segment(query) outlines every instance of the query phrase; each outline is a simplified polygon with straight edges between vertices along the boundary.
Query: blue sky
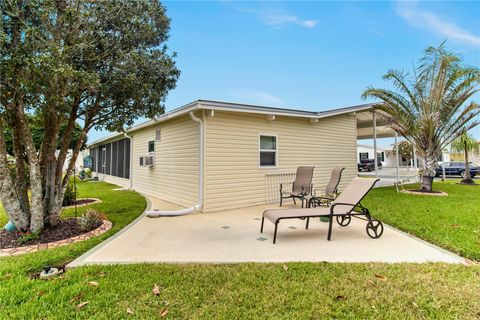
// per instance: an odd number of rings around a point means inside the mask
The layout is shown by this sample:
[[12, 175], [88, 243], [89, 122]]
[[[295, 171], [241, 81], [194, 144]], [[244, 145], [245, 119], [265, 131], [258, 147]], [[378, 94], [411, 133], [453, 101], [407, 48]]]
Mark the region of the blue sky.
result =
[[[480, 66], [480, 2], [316, 2], [198, 2], [166, 1], [167, 13], [172, 20], [170, 36], [168, 43], [169, 49], [178, 53], [177, 62], [182, 73], [175, 89], [170, 92], [166, 103], [167, 111], [197, 99], [208, 99], [319, 111], [364, 103], [359, 96], [368, 85], [388, 87], [381, 76], [390, 68], [411, 70], [413, 63], [422, 56], [423, 49], [430, 45], [438, 45], [445, 40], [450, 49], [462, 55], [467, 64]], [[90, 132], [89, 141], [108, 135], [108, 132]], [[480, 129], [476, 128], [473, 133], [480, 139]]]

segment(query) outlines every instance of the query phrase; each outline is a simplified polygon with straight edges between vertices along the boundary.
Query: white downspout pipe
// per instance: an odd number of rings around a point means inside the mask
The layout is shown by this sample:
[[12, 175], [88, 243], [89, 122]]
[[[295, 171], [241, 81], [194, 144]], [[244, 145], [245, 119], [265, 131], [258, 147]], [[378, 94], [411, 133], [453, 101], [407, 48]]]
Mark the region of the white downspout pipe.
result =
[[203, 205], [203, 179], [204, 145], [204, 124], [202, 119], [196, 116], [192, 110], [189, 114], [190, 114], [191, 119], [199, 124], [199, 157], [198, 180], [198, 204], [195, 205], [189, 208], [173, 211], [160, 211], [154, 210], [145, 212], [147, 216], [153, 218], [153, 217], [168, 216], [178, 216], [188, 214], [198, 210], [202, 209]]
[[130, 140], [130, 155], [129, 174], [129, 189], [132, 190], [133, 188], [133, 138], [130, 136], [125, 132], [123, 133], [124, 137]]
[[398, 134], [395, 130], [395, 142], [396, 160], [396, 174], [397, 186], [399, 182], [400, 181], [399, 174], [399, 158], [398, 141]]
[[375, 178], [378, 178], [378, 164], [377, 145], [377, 122], [376, 115], [375, 111], [372, 112], [373, 120], [373, 130], [374, 148], [374, 164], [375, 174]]

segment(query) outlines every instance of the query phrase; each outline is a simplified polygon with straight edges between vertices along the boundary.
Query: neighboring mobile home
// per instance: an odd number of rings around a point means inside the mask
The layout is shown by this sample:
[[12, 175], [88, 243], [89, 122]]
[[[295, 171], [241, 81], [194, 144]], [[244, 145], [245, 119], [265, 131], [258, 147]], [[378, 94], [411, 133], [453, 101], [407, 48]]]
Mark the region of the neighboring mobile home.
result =
[[89, 147], [93, 162], [93, 170], [100, 180], [131, 188], [139, 192], [187, 207], [198, 205], [205, 211], [216, 211], [274, 202], [278, 199], [278, 183], [293, 181], [296, 168], [301, 165], [315, 165], [314, 189], [326, 186], [332, 167], [345, 166], [341, 188], [357, 174], [357, 133], [356, 112], [373, 109], [371, 104], [320, 112], [314, 112], [202, 100], [198, 100], [132, 128], [125, 133], [121, 133], [93, 142]]

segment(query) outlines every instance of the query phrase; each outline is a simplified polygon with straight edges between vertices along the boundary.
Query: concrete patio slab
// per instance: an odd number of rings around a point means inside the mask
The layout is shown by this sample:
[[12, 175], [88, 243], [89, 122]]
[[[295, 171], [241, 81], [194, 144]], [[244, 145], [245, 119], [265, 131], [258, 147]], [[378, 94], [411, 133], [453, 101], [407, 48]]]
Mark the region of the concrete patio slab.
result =
[[[348, 227], [341, 227], [334, 223], [332, 242], [326, 240], [328, 224], [315, 219], [311, 219], [309, 230], [305, 230], [305, 221], [299, 220], [282, 221], [279, 225], [279, 231], [276, 244], [272, 245], [273, 226], [269, 221], [265, 221], [264, 233], [259, 233], [262, 211], [275, 206], [264, 205], [212, 213], [201, 213], [175, 217], [150, 218], [143, 216], [119, 233], [72, 262], [69, 267], [94, 264], [143, 263], [228, 263], [251, 262], [281, 262], [304, 261], [317, 262], [321, 261], [336, 262], [384, 262], [389, 263], [412, 262], [416, 263], [431, 262], [464, 263], [465, 259], [385, 225], [384, 235], [379, 239], [370, 239], [365, 230], [366, 222], [354, 218]], [[150, 198], [150, 206], [154, 209], [174, 209], [176, 206], [154, 198]]]

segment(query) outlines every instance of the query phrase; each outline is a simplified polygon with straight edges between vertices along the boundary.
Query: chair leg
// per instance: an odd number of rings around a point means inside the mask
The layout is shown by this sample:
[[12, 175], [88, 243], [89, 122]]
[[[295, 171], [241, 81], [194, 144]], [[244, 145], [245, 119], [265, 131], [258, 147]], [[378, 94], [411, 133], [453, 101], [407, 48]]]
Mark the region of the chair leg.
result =
[[294, 203], [296, 206], [296, 202], [295, 197], [292, 197]]
[[280, 207], [282, 207], [283, 198], [281, 194], [280, 195]]
[[330, 216], [329, 223], [328, 235], [327, 240], [329, 241], [331, 240], [332, 228], [333, 220], [333, 216]]
[[276, 243], [277, 229], [279, 221], [278, 223], [278, 220], [275, 224], [274, 234], [273, 243], [274, 244]]
[[305, 227], [308, 231], [309, 225], [309, 217], [307, 217], [306, 220], [306, 227]]
[[261, 228], [260, 232], [263, 233], [264, 222], [264, 218], [262, 215]]
[[304, 208], [304, 197], [302, 194], [301, 199], [301, 208]]

